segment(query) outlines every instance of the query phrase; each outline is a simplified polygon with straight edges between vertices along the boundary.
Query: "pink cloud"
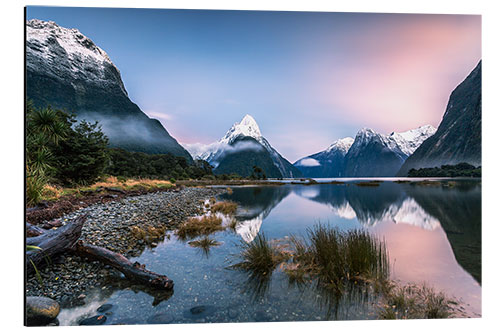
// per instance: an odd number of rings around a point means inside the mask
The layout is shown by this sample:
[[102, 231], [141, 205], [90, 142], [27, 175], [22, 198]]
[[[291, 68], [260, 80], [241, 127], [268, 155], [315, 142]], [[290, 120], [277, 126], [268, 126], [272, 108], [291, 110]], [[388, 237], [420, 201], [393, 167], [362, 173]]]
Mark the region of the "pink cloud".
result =
[[[373, 29], [351, 41], [352, 51], [342, 64], [338, 65], [326, 57], [318, 62], [318, 83], [315, 88], [323, 103], [331, 106], [333, 118], [341, 117], [385, 132], [410, 129], [426, 123], [437, 126], [442, 118], [451, 91], [457, 86], [481, 59], [481, 23], [479, 16], [449, 16], [435, 15], [416, 19], [412, 18], [397, 24], [388, 24]], [[325, 70], [329, 72], [329, 77], [325, 79]]]

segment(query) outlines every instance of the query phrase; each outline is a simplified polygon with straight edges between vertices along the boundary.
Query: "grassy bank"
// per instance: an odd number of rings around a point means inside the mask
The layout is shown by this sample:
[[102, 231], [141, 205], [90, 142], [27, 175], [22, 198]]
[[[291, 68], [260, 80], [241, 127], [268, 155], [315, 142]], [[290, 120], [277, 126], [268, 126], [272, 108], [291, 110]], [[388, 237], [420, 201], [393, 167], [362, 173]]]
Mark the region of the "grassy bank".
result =
[[73, 196], [84, 196], [91, 193], [97, 193], [105, 191], [118, 193], [142, 190], [145, 191], [149, 191], [157, 189], [167, 189], [175, 186], [172, 182], [164, 180], [124, 178], [119, 178], [112, 176], [110, 176], [91, 185], [87, 186], [65, 187], [58, 186], [47, 184], [44, 186], [40, 196], [41, 200], [39, 201], [54, 201]]

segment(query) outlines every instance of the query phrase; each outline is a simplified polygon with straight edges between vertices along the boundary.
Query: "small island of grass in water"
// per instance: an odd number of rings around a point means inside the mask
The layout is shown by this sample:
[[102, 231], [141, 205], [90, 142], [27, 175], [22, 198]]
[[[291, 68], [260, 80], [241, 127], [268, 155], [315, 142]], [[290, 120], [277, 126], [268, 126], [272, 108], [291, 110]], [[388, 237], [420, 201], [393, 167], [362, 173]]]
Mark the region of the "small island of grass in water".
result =
[[279, 267], [287, 274], [290, 283], [306, 284], [314, 283], [319, 292], [328, 294], [337, 300], [354, 288], [370, 293], [378, 299], [378, 319], [392, 319], [445, 318], [452, 317], [459, 312], [457, 308], [458, 303], [442, 293], [436, 293], [432, 288], [411, 284], [401, 286], [390, 279], [390, 262], [385, 243], [365, 230], [340, 231], [327, 225], [317, 224], [312, 229], [308, 229], [307, 236], [302, 238], [292, 236], [282, 240], [269, 240], [261, 233], [250, 243], [241, 242], [242, 251], [237, 257], [239, 261], [229, 267], [249, 273], [251, 279], [259, 279], [259, 288], [268, 281], [274, 270]]

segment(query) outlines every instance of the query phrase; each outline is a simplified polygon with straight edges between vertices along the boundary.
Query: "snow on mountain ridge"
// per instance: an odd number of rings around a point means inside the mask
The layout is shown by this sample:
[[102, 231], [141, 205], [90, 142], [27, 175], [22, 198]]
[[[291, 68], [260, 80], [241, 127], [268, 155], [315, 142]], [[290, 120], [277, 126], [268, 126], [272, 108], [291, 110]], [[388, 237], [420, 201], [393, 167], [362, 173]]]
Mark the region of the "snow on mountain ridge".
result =
[[354, 141], [355, 140], [351, 137], [347, 137], [345, 138], [339, 139], [333, 142], [326, 150], [326, 152], [330, 152], [333, 150], [339, 150], [345, 154], [346, 154], [352, 145]]
[[358, 132], [352, 148], [355, 149], [367, 144], [374, 138], [378, 139], [379, 141], [390, 149], [396, 152], [401, 152], [408, 157], [428, 138], [434, 134], [437, 129], [430, 125], [425, 125], [403, 132], [393, 132], [389, 135], [378, 133], [369, 128], [364, 128], [359, 131]]
[[[44, 21], [37, 19], [33, 19], [26, 22], [26, 54], [30, 61], [27, 61], [27, 67], [37, 71], [42, 71], [49, 75], [55, 76], [59, 78], [67, 75], [73, 80], [81, 79], [88, 81], [100, 81], [109, 84], [118, 84], [125, 95], [128, 95], [122, 82], [120, 76], [120, 72], [110, 59], [107, 53], [77, 29], [70, 29], [61, 27], [52, 21]], [[109, 69], [116, 73], [110, 75]]]
[[435, 133], [437, 129], [430, 125], [424, 125], [415, 129], [409, 130], [405, 132], [399, 132], [401, 133], [394, 132], [389, 135], [398, 145], [403, 152], [407, 155], [410, 156], [424, 141]]

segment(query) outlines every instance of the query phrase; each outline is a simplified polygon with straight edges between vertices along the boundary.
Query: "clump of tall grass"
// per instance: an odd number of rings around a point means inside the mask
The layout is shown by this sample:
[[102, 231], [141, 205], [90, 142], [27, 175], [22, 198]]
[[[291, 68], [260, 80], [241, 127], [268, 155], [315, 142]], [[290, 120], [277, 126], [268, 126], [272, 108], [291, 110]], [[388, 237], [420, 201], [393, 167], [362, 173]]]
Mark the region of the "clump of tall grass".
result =
[[193, 238], [197, 237], [201, 235], [208, 235], [215, 232], [220, 231], [225, 229], [222, 225], [222, 218], [212, 214], [208, 215], [205, 215], [201, 217], [192, 217], [187, 220], [179, 226], [176, 233], [179, 238], [184, 239], [189, 238]]
[[455, 311], [455, 306], [458, 303], [447, 297], [444, 293], [435, 291], [425, 285], [419, 285], [411, 284], [400, 286], [392, 284], [384, 294], [385, 302], [380, 310], [378, 315], [380, 319], [426, 319], [447, 318], [453, 315]]
[[147, 244], [151, 244], [151, 243], [160, 241], [164, 239], [166, 228], [164, 227], [142, 226], [133, 226], [129, 228], [133, 237], [140, 240], [144, 240]]
[[228, 201], [222, 201], [214, 204], [211, 208], [212, 213], [216, 213], [219, 212], [227, 216], [231, 216], [235, 214], [238, 207], [236, 203]]
[[255, 275], [270, 275], [277, 266], [282, 262], [287, 260], [288, 256], [276, 246], [272, 245], [263, 234], [258, 234], [252, 242], [248, 243], [242, 242], [241, 244], [242, 250], [238, 257], [241, 261], [229, 267], [249, 272]]
[[307, 239], [301, 239], [294, 237], [290, 238], [292, 261], [284, 266], [285, 272], [291, 280], [316, 279], [320, 287], [334, 290], [339, 292], [343, 290], [347, 283], [362, 283], [382, 281], [388, 278], [389, 272], [389, 260], [387, 251], [384, 243], [366, 231], [360, 230], [354, 230], [343, 232], [331, 227], [318, 224], [307, 231]]
[[385, 243], [380, 241], [366, 231], [355, 230], [343, 232], [329, 226], [319, 224], [308, 230], [306, 238], [290, 237], [290, 243], [291, 261], [283, 265], [284, 271], [288, 276], [291, 283], [296, 282], [300, 283], [315, 280], [319, 288], [341, 293], [347, 284], [375, 283], [387, 279], [389, 274], [389, 261]]
[[27, 206], [31, 206], [35, 205], [40, 202], [43, 195], [43, 191], [45, 186], [47, 182], [44, 176], [37, 172], [31, 167], [27, 165], [26, 168], [26, 192]]

